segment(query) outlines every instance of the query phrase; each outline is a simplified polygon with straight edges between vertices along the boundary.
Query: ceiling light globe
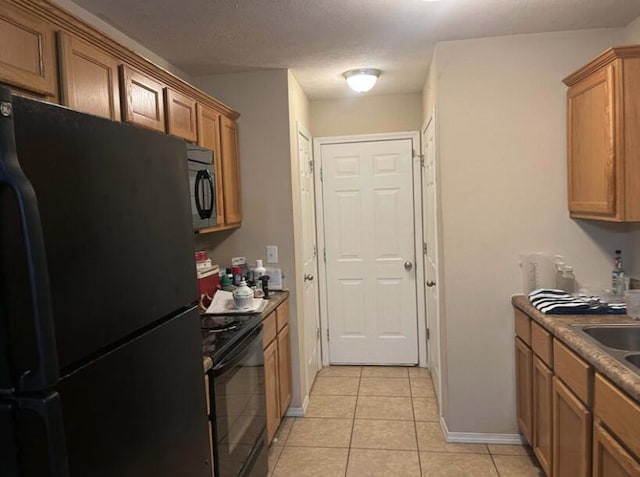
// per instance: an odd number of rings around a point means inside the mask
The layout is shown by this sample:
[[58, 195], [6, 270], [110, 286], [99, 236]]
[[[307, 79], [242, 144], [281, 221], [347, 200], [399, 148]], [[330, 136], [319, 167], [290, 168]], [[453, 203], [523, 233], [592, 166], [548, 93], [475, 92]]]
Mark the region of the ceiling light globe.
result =
[[349, 86], [356, 92], [366, 92], [372, 89], [374, 85], [375, 85], [380, 74], [380, 71], [375, 69], [358, 69], [356, 70], [351, 70], [344, 73], [344, 76]]

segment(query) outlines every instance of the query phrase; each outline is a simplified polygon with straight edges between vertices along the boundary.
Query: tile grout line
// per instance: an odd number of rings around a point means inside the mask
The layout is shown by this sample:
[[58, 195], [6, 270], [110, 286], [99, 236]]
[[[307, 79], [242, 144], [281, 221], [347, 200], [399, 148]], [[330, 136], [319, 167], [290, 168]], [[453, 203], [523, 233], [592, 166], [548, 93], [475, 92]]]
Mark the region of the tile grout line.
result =
[[494, 458], [494, 456], [489, 449], [487, 445], [487, 447], [492, 463], [494, 466], [494, 468], [498, 477], [500, 477], [500, 472]]
[[347, 477], [349, 467], [349, 463], [354, 430], [355, 424], [355, 420], [360, 392], [360, 386], [362, 378], [362, 373], [363, 371], [361, 366], [360, 368], [360, 374], [358, 382], [358, 386], [356, 396], [356, 400], [352, 420], [351, 433], [349, 441], [349, 444], [347, 452], [347, 458], [345, 468], [345, 477]]
[[409, 371], [407, 370], [409, 375], [410, 395], [414, 427], [414, 432], [416, 440], [416, 445], [418, 457], [418, 462], [420, 474], [421, 477], [423, 474], [423, 470], [421, 454], [418, 438], [417, 423], [415, 413], [415, 407], [414, 398], [411, 385], [412, 380]]

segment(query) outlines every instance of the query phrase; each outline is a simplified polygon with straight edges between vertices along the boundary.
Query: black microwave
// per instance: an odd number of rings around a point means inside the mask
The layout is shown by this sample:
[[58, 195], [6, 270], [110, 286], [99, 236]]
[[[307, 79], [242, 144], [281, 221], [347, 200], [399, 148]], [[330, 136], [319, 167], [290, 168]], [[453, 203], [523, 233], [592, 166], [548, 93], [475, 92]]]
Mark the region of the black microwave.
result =
[[216, 186], [213, 151], [193, 144], [187, 144], [187, 152], [192, 218], [194, 230], [215, 226], [217, 224], [216, 209]]

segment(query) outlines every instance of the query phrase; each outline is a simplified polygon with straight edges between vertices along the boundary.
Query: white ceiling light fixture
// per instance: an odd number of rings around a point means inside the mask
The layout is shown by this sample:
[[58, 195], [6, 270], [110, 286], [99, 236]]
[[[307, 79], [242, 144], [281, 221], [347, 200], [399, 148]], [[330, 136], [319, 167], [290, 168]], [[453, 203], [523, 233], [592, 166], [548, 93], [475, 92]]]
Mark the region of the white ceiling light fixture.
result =
[[372, 89], [381, 73], [381, 71], [377, 69], [355, 69], [347, 71], [343, 74], [349, 86], [356, 92], [366, 92]]

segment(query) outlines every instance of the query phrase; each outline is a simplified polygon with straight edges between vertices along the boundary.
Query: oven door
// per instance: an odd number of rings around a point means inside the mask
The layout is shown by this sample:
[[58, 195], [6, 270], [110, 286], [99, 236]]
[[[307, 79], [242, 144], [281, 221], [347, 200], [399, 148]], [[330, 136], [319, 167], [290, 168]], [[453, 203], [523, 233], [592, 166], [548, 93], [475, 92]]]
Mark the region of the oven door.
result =
[[212, 163], [204, 163], [192, 160], [188, 160], [188, 164], [190, 192], [193, 224], [194, 230], [215, 226], [217, 224], [216, 215], [216, 194], [214, 168]]
[[214, 439], [216, 443], [214, 453], [216, 477], [233, 477], [249, 475], [267, 475], [265, 434], [266, 424], [266, 412], [264, 382], [264, 365], [262, 339], [262, 323], [245, 337], [231, 349], [211, 371], [214, 401]]

